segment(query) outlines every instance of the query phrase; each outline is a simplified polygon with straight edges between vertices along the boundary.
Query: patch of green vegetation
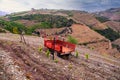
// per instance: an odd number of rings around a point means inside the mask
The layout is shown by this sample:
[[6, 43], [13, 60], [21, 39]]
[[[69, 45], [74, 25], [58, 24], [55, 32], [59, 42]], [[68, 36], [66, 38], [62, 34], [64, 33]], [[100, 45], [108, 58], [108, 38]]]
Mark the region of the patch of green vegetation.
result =
[[[19, 30], [24, 30], [25, 34], [31, 35], [35, 30], [41, 28], [39, 29], [44, 28], [44, 29], [49, 28], [55, 28], [53, 27], [59, 28], [67, 26], [71, 26], [74, 22], [71, 18], [69, 21], [66, 17], [54, 15], [44, 14], [35, 14], [31, 15], [19, 16], [9, 16], [9, 17], [11, 21], [0, 20], [0, 26], [3, 26], [1, 27], [13, 33], [16, 33], [17, 33], [17, 32], [14, 31], [16, 30], [17, 31], [18, 30], [18, 34], [20, 33]], [[22, 19], [27, 20], [31, 20], [29, 21], [34, 20], [36, 21], [39, 22], [34, 25], [28, 27], [24, 27], [26, 26], [24, 25], [13, 21], [20, 20], [24, 20]]]
[[75, 44], [78, 44], [78, 41], [73, 37], [69, 35], [68, 38], [68, 42]]
[[89, 54], [87, 54], [89, 53], [85, 54], [85, 57], [88, 61], [89, 57]]
[[42, 14], [35, 14], [31, 15], [19, 16], [12, 16], [8, 18], [12, 21], [21, 20], [25, 19], [23, 20], [34, 20], [38, 22], [44, 22], [42, 23], [41, 24], [41, 25], [46, 27], [47, 25], [47, 28], [57, 27], [58, 28], [62, 27], [67, 26], [67, 25], [69, 21], [66, 17], [56, 15]]
[[58, 63], [58, 60], [56, 59], [53, 61], [56, 63]]
[[108, 18], [101, 16], [97, 17], [94, 17], [102, 23], [105, 22], [110, 21]]
[[13, 33], [16, 34], [20, 33], [19, 32], [17, 27], [14, 27], [13, 29]]
[[52, 26], [50, 22], [41, 22], [40, 26], [42, 27], [40, 28], [52, 28]]
[[25, 34], [31, 35], [34, 31], [35, 29], [42, 28], [50, 28], [50, 26], [51, 26], [49, 22], [42, 22], [32, 26], [28, 27], [26, 27], [22, 24], [16, 22], [10, 21], [0, 20], [0, 25], [2, 28], [7, 30], [13, 33], [18, 34], [20, 33], [20, 29], [21, 30], [25, 31]]
[[0, 23], [1, 27], [13, 33], [14, 33], [15, 29], [17, 32], [15, 33], [21, 33], [17, 30], [21, 29], [25, 31], [28, 29], [23, 25], [22, 24], [10, 21], [8, 21], [0, 20]]
[[79, 54], [79, 53], [80, 52], [76, 51], [75, 57], [78, 58]]
[[48, 50], [47, 50], [46, 55], [49, 59], [50, 53], [50, 51]]
[[38, 48], [38, 52], [41, 53], [43, 49], [41, 46]]
[[107, 29], [101, 30], [94, 30], [104, 36], [110, 40], [113, 41], [119, 38], [120, 38], [120, 34], [113, 30], [114, 29], [108, 28]]

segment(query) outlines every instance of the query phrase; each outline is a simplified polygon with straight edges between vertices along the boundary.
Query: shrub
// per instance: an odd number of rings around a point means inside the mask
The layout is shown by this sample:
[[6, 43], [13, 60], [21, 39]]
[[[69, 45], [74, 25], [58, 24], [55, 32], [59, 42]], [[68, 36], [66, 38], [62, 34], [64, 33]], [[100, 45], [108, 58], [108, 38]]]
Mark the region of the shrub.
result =
[[76, 58], [78, 58], [79, 54], [77, 50], [76, 52], [76, 56], [75, 54]]
[[52, 28], [52, 26], [50, 22], [41, 22], [40, 26], [42, 27], [40, 28]]
[[75, 44], [78, 44], [78, 41], [74, 38], [72, 36], [68, 36], [68, 42]]
[[85, 54], [86, 59], [88, 60], [89, 58], [89, 54]]
[[18, 34], [19, 32], [17, 27], [13, 27], [13, 32], [14, 34]]
[[56, 59], [53, 61], [56, 63], [58, 63], [58, 60]]
[[7, 30], [13, 33], [14, 33], [18, 34], [20, 29], [23, 30], [25, 30], [26, 32], [27, 28], [25, 26], [19, 23], [10, 21], [0, 20], [0, 25], [2, 25], [2, 28]]
[[38, 51], [40, 54], [43, 49], [41, 46], [40, 46], [38, 49]]
[[50, 56], [50, 52], [51, 51], [47, 50], [46, 55], [48, 58]]

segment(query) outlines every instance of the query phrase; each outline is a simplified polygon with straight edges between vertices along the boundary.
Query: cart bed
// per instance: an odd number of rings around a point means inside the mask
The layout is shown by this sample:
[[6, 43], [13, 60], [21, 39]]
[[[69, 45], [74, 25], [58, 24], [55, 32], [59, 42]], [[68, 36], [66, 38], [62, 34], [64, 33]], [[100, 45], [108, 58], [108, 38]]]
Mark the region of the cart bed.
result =
[[48, 40], [44, 39], [44, 46], [50, 49], [57, 51], [59, 53], [64, 54], [68, 54], [74, 51], [75, 49], [75, 44], [70, 43], [68, 42], [57, 40]]

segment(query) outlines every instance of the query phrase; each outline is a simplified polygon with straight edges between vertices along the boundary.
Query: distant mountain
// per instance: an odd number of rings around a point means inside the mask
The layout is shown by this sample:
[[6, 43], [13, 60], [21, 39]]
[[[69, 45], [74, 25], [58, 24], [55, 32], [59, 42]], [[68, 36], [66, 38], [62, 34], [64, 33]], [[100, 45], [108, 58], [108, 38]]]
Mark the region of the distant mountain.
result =
[[2, 11], [0, 11], [0, 16], [3, 16], [7, 14], [6, 12]]
[[108, 18], [110, 19], [108, 20], [111, 20], [120, 21], [120, 8], [111, 8], [109, 9], [104, 11], [98, 12], [97, 11], [97, 15], [102, 16]]

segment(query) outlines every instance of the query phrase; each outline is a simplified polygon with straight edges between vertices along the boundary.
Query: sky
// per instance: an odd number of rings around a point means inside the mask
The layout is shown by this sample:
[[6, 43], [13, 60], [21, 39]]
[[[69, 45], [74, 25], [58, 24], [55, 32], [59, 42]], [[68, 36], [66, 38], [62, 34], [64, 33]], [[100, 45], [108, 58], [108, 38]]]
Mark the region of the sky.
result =
[[32, 8], [39, 9], [43, 8], [43, 9], [47, 8], [48, 9], [60, 9], [75, 10], [79, 10], [91, 12], [104, 10], [106, 9], [120, 7], [120, 0], [0, 0], [0, 11], [11, 12], [16, 12], [30, 10]]

